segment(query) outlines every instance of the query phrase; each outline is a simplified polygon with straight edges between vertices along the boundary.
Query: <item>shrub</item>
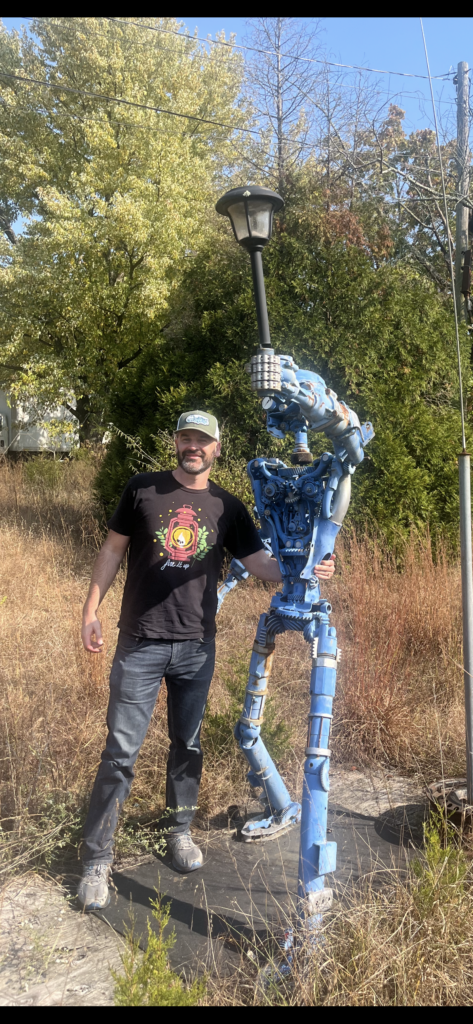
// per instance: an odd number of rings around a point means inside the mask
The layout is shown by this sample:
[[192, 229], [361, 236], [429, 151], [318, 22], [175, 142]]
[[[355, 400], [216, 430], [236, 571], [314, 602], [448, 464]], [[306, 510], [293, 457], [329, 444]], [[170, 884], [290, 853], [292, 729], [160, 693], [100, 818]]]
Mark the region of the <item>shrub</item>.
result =
[[157, 930], [147, 921], [147, 949], [142, 953], [132, 927], [125, 935], [126, 950], [122, 955], [123, 975], [113, 970], [112, 975], [115, 981], [115, 1006], [194, 1006], [205, 994], [205, 980], [196, 980], [189, 986], [170, 968], [168, 956], [176, 941], [175, 930], [164, 938], [164, 933], [170, 917], [170, 905], [164, 903], [163, 897], [158, 894], [156, 900], [151, 900], [152, 915], [157, 925]]

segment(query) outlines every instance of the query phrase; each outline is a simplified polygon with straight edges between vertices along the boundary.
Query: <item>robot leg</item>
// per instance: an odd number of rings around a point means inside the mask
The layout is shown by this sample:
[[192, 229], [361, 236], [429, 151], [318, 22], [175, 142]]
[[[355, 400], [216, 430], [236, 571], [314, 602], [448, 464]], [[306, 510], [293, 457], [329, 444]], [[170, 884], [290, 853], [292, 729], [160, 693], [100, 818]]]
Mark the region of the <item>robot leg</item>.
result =
[[312, 641], [312, 667], [310, 685], [310, 711], [303, 785], [299, 871], [299, 887], [300, 915], [306, 930], [315, 933], [320, 926], [322, 912], [330, 907], [332, 902], [332, 890], [324, 887], [325, 875], [334, 872], [336, 867], [336, 842], [327, 842], [327, 822], [330, 752], [329, 745], [332, 720], [332, 707], [335, 690], [338, 654], [335, 628], [330, 627], [328, 614], [321, 614], [319, 620], [316, 639]]
[[287, 789], [266, 749], [260, 734], [264, 706], [267, 693], [267, 683], [270, 674], [275, 642], [268, 642], [265, 624], [267, 616], [261, 616], [250, 664], [249, 680], [247, 685], [243, 712], [235, 728], [235, 736], [251, 768], [247, 777], [252, 786], [262, 788], [263, 792], [260, 798], [265, 806], [265, 814], [261, 819], [247, 822], [242, 830], [242, 836], [245, 841], [250, 841], [271, 839], [281, 832], [300, 820], [300, 805], [292, 801]]

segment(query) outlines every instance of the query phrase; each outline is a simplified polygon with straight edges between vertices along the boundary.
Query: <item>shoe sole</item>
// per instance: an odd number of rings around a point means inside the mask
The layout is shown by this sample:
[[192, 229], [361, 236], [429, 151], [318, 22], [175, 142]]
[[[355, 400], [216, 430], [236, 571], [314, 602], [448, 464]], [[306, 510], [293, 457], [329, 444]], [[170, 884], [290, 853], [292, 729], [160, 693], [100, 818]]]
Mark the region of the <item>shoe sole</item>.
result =
[[180, 865], [172, 858], [171, 864], [174, 869], [180, 873], [186, 874], [191, 872], [197, 870], [203, 866], [202, 862], [194, 865], [196, 866], [187, 867]]
[[298, 822], [291, 822], [287, 824], [276, 826], [271, 826], [267, 829], [255, 829], [250, 832], [245, 832], [243, 828], [240, 833], [241, 839], [244, 843], [258, 843], [267, 842], [281, 837], [297, 825], [300, 823]]
[[91, 903], [85, 905], [78, 901], [80, 907], [85, 913], [92, 912], [96, 910], [104, 910], [109, 906], [111, 899], [110, 895], [109, 895], [106, 902], [103, 904], [97, 902]]

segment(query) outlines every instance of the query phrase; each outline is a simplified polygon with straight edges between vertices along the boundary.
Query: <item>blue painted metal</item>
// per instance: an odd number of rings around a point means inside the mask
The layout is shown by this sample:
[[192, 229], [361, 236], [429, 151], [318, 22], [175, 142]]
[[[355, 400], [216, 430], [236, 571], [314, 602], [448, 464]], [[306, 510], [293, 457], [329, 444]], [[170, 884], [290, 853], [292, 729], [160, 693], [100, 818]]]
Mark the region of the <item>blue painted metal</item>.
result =
[[[323, 911], [331, 905], [331, 890], [325, 887], [325, 876], [336, 870], [336, 843], [327, 841], [327, 820], [332, 709], [339, 655], [335, 628], [330, 626], [330, 604], [322, 598], [313, 567], [331, 555], [350, 500], [351, 476], [364, 457], [364, 447], [375, 434], [371, 423], [360, 424], [358, 417], [314, 372], [300, 370], [289, 355], [277, 356], [272, 349], [260, 349], [247, 368], [251, 375], [253, 388], [263, 400], [268, 432], [280, 438], [291, 432], [294, 436], [293, 465], [289, 467], [276, 458], [251, 459], [247, 469], [252, 484], [262, 540], [279, 563], [283, 587], [271, 600], [269, 611], [260, 618], [253, 650], [243, 712], [234, 733], [250, 766], [248, 781], [260, 790], [264, 809], [261, 819], [247, 822], [241, 833], [247, 841], [272, 838], [288, 827], [301, 820], [299, 872], [299, 915], [310, 935], [316, 936]], [[299, 631], [311, 646], [310, 708], [301, 806], [292, 799], [265, 747], [260, 734], [276, 635], [288, 630]], [[313, 460], [307, 445], [308, 431], [323, 432], [331, 441], [335, 450]], [[233, 560], [228, 577], [219, 590], [219, 607], [227, 592], [248, 575], [242, 564]], [[285, 944], [288, 949], [294, 939], [288, 931]]]
[[230, 570], [223, 584], [218, 588], [217, 595], [217, 615], [220, 610], [223, 601], [227, 594], [241, 581], [247, 579], [249, 575], [250, 575], [241, 562], [237, 559], [233, 559], [231, 563]]

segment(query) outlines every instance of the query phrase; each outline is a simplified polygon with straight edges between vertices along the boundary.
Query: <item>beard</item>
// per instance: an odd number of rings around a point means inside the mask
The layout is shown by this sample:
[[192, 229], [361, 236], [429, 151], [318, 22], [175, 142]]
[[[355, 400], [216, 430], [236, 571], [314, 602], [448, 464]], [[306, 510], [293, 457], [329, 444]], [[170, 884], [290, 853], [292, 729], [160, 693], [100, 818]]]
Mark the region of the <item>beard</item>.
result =
[[187, 452], [182, 453], [178, 452], [177, 454], [178, 464], [187, 474], [198, 475], [212, 467], [214, 461], [216, 456], [214, 454], [206, 456], [204, 455], [200, 456], [201, 461], [198, 463], [190, 461], [188, 457], [189, 453]]

